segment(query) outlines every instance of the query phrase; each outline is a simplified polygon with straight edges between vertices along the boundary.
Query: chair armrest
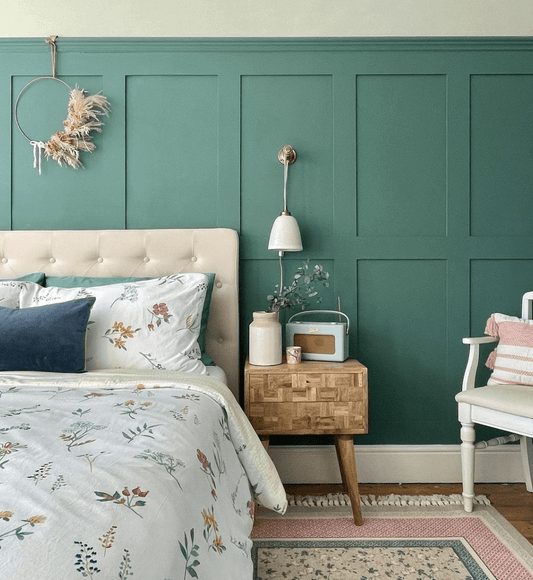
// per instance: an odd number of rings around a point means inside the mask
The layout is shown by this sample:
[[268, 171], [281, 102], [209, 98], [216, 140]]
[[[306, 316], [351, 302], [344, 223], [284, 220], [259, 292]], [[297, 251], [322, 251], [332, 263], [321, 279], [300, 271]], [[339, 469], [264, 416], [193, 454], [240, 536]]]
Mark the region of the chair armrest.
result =
[[484, 344], [497, 342], [500, 339], [489, 336], [482, 337], [471, 337], [463, 338], [462, 342], [469, 345], [469, 355], [463, 379], [462, 387], [462, 391], [475, 388], [475, 382], [479, 359], [479, 348], [480, 344]]
[[480, 344], [484, 344], [489, 343], [496, 342], [500, 339], [494, 337], [488, 336], [485, 336], [481, 337], [467, 337], [462, 339], [463, 344], [471, 344], [469, 345], [475, 344], [479, 345]]

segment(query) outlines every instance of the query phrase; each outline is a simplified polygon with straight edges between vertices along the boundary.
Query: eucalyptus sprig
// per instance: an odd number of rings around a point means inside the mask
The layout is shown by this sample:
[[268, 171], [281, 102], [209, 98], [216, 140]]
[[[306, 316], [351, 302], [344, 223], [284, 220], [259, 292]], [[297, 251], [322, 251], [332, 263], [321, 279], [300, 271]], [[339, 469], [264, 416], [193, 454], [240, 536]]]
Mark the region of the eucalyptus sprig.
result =
[[319, 284], [326, 288], [329, 286], [329, 273], [325, 271], [322, 265], [316, 265], [310, 269], [310, 260], [306, 260], [297, 270], [290, 285], [283, 287], [280, 292], [279, 284], [275, 286], [273, 294], [267, 296], [267, 299], [270, 304], [269, 309], [270, 312], [278, 312], [284, 308], [293, 308], [299, 305], [303, 311], [309, 303], [307, 299], [314, 299], [317, 304], [323, 301], [315, 287]]

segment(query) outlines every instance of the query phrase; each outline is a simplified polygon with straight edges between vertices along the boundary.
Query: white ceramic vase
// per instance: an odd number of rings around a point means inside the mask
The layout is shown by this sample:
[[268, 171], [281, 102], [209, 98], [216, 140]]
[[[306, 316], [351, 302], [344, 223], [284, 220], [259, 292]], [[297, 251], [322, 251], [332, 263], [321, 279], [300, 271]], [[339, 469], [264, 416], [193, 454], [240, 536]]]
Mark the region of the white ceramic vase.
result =
[[279, 319], [279, 313], [275, 312], [258, 311], [253, 313], [253, 320], [249, 327], [249, 363], [253, 365], [264, 366], [272, 366], [281, 364], [282, 360], [282, 328]]

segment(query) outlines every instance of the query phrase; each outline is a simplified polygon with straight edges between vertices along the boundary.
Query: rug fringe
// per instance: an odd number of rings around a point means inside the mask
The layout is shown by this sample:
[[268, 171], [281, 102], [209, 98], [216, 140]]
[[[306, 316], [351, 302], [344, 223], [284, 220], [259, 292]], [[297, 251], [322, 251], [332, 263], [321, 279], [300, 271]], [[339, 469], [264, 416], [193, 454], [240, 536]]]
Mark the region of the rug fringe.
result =
[[[365, 495], [361, 496], [361, 505], [366, 506], [432, 506], [463, 505], [463, 498], [461, 494], [442, 495], [438, 494], [425, 496], [417, 495], [402, 495], [393, 494], [386, 496]], [[328, 494], [324, 496], [299, 496], [287, 495], [289, 506], [319, 507], [340, 506], [351, 506], [351, 501], [347, 494], [339, 493], [341, 494]], [[476, 495], [474, 499], [474, 504], [491, 505], [487, 497], [483, 495]]]

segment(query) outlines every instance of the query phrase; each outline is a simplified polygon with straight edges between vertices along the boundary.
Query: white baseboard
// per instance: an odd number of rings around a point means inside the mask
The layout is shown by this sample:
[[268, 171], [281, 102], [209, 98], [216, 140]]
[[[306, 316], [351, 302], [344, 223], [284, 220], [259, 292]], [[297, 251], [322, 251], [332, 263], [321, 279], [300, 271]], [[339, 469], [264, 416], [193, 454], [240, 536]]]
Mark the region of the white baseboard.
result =
[[[359, 483], [456, 483], [461, 481], [460, 445], [355, 445], [356, 463]], [[334, 446], [271, 446], [269, 452], [284, 483], [339, 483], [341, 479]], [[522, 470], [520, 449], [518, 445], [509, 445], [476, 450], [476, 460], [475, 481], [481, 483], [507, 483], [524, 482]]]

